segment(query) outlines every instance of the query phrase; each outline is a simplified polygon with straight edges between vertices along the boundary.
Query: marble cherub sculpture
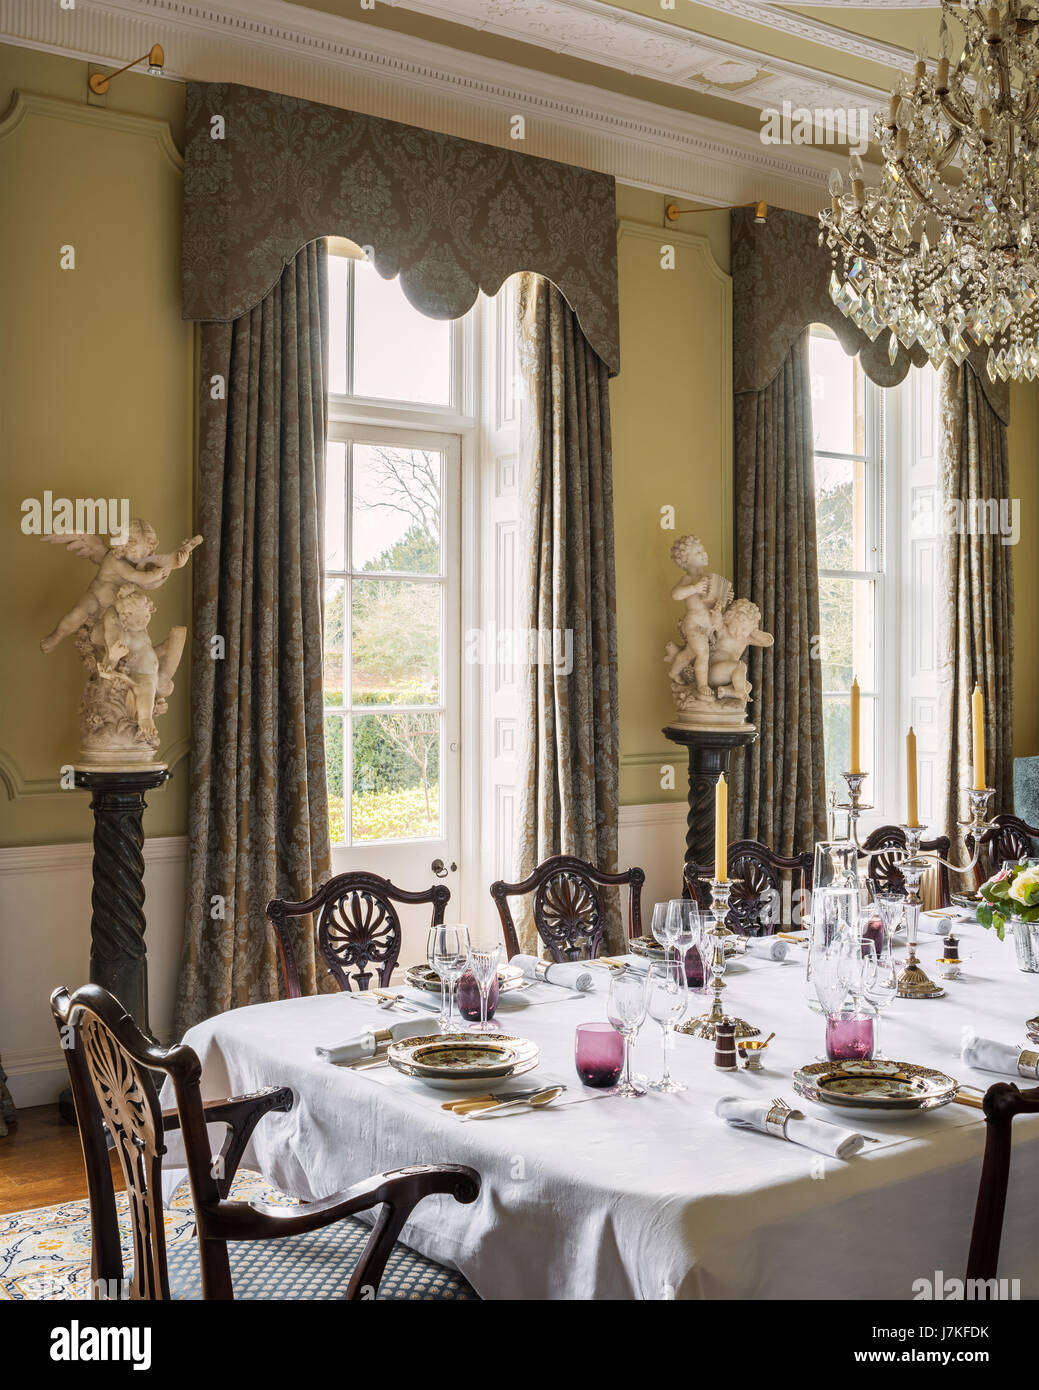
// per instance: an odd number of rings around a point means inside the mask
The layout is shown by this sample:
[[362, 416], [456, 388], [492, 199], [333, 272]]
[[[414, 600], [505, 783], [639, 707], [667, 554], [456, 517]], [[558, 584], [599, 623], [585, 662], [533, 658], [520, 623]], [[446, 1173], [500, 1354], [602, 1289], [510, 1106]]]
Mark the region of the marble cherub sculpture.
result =
[[774, 638], [760, 629], [760, 609], [748, 599], [733, 599], [733, 587], [726, 578], [709, 572], [707, 551], [696, 536], [683, 536], [672, 545], [671, 557], [684, 571], [682, 578], [672, 589], [672, 598], [685, 603], [685, 611], [677, 626], [683, 643], [669, 642], [665, 648], [674, 699], [679, 713], [678, 724], [709, 729], [746, 728], [746, 707], [751, 694], [744, 657], [748, 646], [770, 647]]
[[41, 643], [41, 650], [49, 653], [66, 637], [76, 632], [76, 645], [88, 674], [80, 709], [83, 759], [102, 763], [153, 761], [160, 742], [155, 717], [164, 713], [186, 640], [186, 627], [174, 626], [163, 642], [153, 645], [146, 631], [154, 608], [147, 591], [161, 587], [175, 569], [183, 568], [202, 537], [192, 537], [170, 554], [157, 554], [158, 537], [150, 524], [134, 518], [121, 542], [108, 547], [99, 536], [81, 533], [57, 534], [43, 538], [97, 565], [98, 569], [86, 592]]

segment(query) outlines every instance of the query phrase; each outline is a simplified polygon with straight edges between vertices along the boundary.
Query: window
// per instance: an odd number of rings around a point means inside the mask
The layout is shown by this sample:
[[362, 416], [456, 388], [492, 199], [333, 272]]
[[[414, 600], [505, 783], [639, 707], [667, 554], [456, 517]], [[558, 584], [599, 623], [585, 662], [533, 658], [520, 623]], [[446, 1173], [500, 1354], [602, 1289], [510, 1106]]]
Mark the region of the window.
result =
[[461, 367], [464, 326], [427, 319], [408, 303], [397, 281], [386, 281], [348, 245], [333, 244], [329, 262], [330, 334], [330, 418], [326, 462], [324, 688], [330, 832], [333, 845], [347, 846], [445, 838], [449, 813], [446, 761], [458, 738], [448, 729], [458, 704], [451, 652], [457, 649], [456, 512], [460, 450], [456, 416], [464, 390]]
[[866, 378], [856, 357], [848, 357], [829, 328], [815, 325], [810, 340], [820, 612], [826, 787], [843, 804], [849, 795], [842, 773], [850, 768], [850, 685], [857, 677], [861, 692], [860, 766], [870, 775], [862, 799], [876, 809], [863, 818], [862, 828], [904, 821], [904, 735], [911, 724], [917, 731], [921, 818], [926, 822], [940, 814], [942, 761], [938, 747], [935, 577], [938, 561], [937, 376], [932, 367], [913, 368], [900, 386], [885, 391]]

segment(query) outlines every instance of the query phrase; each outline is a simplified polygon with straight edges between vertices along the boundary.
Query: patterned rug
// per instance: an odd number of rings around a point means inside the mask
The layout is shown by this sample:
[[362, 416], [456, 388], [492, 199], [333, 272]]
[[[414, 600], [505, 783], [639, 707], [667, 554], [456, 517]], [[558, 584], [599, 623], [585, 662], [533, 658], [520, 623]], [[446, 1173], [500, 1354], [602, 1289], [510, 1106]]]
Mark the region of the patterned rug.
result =
[[[90, 1298], [90, 1232], [88, 1203], [86, 1199], [0, 1216], [0, 1300], [73, 1300]], [[228, 1243], [235, 1298], [249, 1300], [340, 1300], [371, 1229], [356, 1219], [346, 1219], [315, 1233], [269, 1241]], [[398, 1244], [389, 1258], [378, 1296], [380, 1300], [473, 1301], [479, 1297], [462, 1276]], [[201, 1299], [201, 1280], [190, 1198], [186, 1184], [178, 1191], [164, 1219], [171, 1293], [174, 1299]], [[293, 1205], [295, 1201], [272, 1189], [257, 1173], [242, 1171], [236, 1176], [231, 1195], [238, 1201], [259, 1200], [278, 1205]], [[116, 1196], [125, 1267], [130, 1265], [130, 1242], [125, 1193]]]

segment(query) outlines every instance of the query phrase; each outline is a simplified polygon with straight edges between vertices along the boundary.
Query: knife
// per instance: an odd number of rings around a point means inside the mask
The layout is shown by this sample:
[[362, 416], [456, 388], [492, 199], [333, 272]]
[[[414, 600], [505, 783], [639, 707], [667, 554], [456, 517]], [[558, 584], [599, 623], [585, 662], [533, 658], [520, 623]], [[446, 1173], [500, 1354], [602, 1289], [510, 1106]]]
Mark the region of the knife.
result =
[[488, 1093], [481, 1095], [456, 1099], [442, 1104], [441, 1109], [450, 1110], [460, 1113], [461, 1108], [476, 1105], [480, 1106], [504, 1103], [514, 1100], [526, 1099], [546, 1088], [542, 1085], [523, 1090], [498, 1093]]

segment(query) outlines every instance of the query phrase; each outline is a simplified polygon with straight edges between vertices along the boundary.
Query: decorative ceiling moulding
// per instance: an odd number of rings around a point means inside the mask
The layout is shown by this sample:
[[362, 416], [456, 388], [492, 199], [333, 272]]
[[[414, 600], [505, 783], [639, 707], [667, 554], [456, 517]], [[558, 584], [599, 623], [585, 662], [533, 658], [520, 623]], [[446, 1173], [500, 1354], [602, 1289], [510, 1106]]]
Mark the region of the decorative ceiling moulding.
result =
[[387, 30], [378, 30], [380, 49], [373, 52], [371, 26], [268, 0], [238, 0], [220, 5], [173, 0], [82, 0], [72, 12], [33, 0], [0, 0], [0, 40], [118, 67], [128, 54], [158, 40], [166, 50], [168, 77], [251, 85], [504, 147], [509, 144], [509, 117], [518, 112], [527, 115], [526, 152], [614, 175], [620, 183], [721, 207], [755, 198], [815, 215], [833, 158], [826, 148], [763, 145], [755, 132], [495, 60], [485, 59]]
[[[685, 0], [685, 2], [722, 12], [731, 16], [771, 28], [802, 40], [885, 66], [903, 67], [909, 50], [850, 32], [761, 0]], [[875, 7], [871, 4], [860, 4], [846, 8], [866, 9]]]

